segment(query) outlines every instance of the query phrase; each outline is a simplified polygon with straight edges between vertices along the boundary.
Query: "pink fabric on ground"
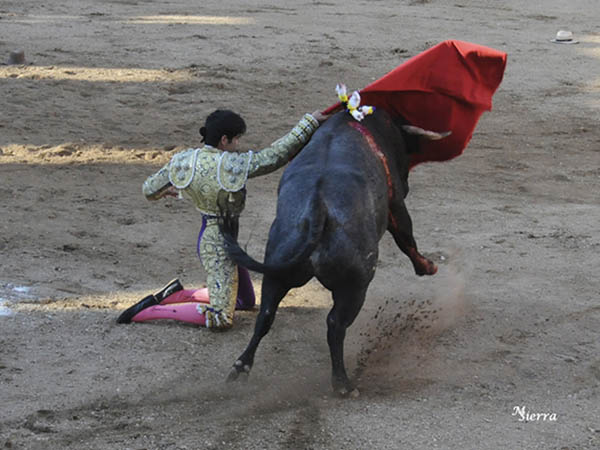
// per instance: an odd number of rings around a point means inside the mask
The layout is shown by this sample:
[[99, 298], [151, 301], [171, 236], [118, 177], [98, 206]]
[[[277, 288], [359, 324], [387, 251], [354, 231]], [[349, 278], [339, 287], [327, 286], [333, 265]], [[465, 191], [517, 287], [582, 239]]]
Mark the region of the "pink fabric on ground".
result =
[[133, 322], [142, 322], [161, 319], [172, 319], [185, 322], [205, 326], [205, 318], [204, 314], [199, 313], [197, 309], [197, 302], [195, 303], [184, 303], [168, 305], [157, 305], [149, 307], [141, 311], [132, 318]]

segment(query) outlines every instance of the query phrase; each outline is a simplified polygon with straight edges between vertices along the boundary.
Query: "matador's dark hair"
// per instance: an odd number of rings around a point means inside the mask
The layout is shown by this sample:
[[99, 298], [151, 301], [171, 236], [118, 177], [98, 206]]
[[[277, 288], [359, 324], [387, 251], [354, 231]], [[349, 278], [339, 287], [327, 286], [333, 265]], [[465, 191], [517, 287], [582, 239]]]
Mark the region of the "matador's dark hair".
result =
[[201, 140], [210, 146], [217, 147], [222, 136], [225, 135], [230, 142], [235, 137], [245, 133], [246, 129], [246, 125], [242, 117], [230, 110], [216, 110], [207, 117], [205, 124], [199, 131], [203, 139]]

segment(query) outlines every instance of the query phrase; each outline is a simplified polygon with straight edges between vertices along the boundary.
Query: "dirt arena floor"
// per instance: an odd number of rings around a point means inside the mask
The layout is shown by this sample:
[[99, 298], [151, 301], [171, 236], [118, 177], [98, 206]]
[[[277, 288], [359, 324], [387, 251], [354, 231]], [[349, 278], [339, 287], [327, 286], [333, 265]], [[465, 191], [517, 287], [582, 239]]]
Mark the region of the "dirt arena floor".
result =
[[[1, 0], [0, 5], [0, 61], [5, 62], [12, 50], [24, 50], [24, 65], [0, 65], [0, 449], [600, 449], [600, 33], [598, 0], [528, 2], [481, 0], [176, 1], [140, 0], [69, 1]], [[238, 313], [233, 330], [217, 333], [169, 321], [118, 326], [114, 321], [122, 310], [175, 276], [189, 287], [201, 286], [206, 277], [194, 253], [200, 215], [187, 203], [173, 199], [150, 203], [141, 194], [141, 182], [178, 150], [199, 145], [198, 128], [208, 113], [220, 106], [237, 110], [246, 117], [249, 130], [242, 143], [259, 150], [286, 132], [305, 113], [334, 104], [336, 82], [359, 89], [412, 56], [446, 39], [466, 40], [508, 52], [508, 66], [491, 112], [484, 115], [465, 154], [449, 163], [421, 165], [411, 172], [408, 204], [420, 249], [440, 265], [436, 277], [419, 278], [388, 235], [381, 241], [379, 266], [365, 306], [347, 338], [346, 362], [362, 393], [356, 400], [332, 396], [325, 319], [331, 303], [328, 293], [316, 281], [288, 294], [270, 334], [263, 340], [248, 384], [226, 384], [224, 379], [252, 333], [256, 311]], [[275, 205], [279, 172], [251, 181], [240, 241], [261, 260]], [[579, 45], [550, 43], [560, 28], [573, 31]], [[253, 274], [258, 292], [261, 277]]]

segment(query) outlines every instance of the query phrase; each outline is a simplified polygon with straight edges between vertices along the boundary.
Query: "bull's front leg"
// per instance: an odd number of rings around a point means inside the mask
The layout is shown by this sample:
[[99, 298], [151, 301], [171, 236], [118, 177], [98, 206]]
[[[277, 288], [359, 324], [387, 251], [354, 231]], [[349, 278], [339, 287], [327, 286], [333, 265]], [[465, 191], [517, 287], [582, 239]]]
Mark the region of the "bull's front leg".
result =
[[276, 311], [280, 302], [287, 293], [289, 288], [284, 286], [281, 282], [266, 274], [263, 279], [260, 311], [256, 320], [254, 333], [246, 349], [243, 353], [235, 362], [227, 378], [227, 381], [233, 381], [239, 379], [241, 374], [243, 380], [247, 379], [253, 365], [256, 351], [261, 340], [268, 332], [275, 318]]
[[420, 276], [427, 275], [434, 275], [437, 271], [437, 265], [419, 253], [417, 249], [417, 245], [413, 235], [412, 222], [404, 201], [395, 201], [390, 206], [388, 228], [394, 239], [397, 245], [410, 259], [414, 267], [416, 274]]

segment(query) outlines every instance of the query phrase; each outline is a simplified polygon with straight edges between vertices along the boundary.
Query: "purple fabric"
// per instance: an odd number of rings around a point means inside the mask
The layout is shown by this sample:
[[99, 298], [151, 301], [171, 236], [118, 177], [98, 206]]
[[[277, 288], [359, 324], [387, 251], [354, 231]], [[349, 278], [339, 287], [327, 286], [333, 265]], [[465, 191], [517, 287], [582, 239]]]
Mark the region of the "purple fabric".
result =
[[197, 245], [197, 253], [200, 260], [201, 262], [202, 260], [202, 256], [201, 258], [200, 250], [201, 240], [204, 232], [207, 226], [207, 217], [203, 215], [202, 218], [202, 224], [201, 229], [198, 236]]
[[251, 279], [249, 273], [247, 269], [243, 267], [238, 265], [238, 288], [236, 305], [236, 309], [241, 310], [248, 310], [253, 308], [255, 304], [255, 295]]

